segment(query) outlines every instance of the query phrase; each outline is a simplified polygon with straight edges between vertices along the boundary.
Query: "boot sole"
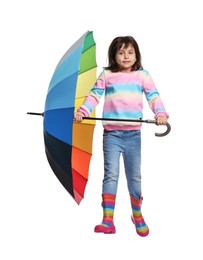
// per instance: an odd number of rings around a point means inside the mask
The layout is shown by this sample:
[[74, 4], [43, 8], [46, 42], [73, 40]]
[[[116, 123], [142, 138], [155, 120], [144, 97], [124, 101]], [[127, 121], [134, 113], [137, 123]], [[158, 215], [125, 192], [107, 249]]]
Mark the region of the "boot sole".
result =
[[116, 232], [116, 231], [115, 227], [108, 227], [100, 226], [96, 226], [94, 230], [95, 233], [99, 233], [110, 234], [115, 234]]

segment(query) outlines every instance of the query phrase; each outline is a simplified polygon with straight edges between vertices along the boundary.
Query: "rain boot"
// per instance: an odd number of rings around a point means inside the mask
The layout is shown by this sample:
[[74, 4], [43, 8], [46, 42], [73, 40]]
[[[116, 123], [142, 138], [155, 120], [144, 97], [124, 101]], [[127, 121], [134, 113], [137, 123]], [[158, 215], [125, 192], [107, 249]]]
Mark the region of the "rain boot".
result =
[[95, 225], [94, 232], [98, 233], [111, 234], [116, 233], [116, 229], [114, 225], [113, 219], [114, 215], [114, 211], [115, 205], [116, 195], [112, 194], [102, 194], [102, 200], [103, 214], [103, 218], [102, 223], [96, 226]]
[[139, 200], [134, 197], [131, 194], [130, 196], [131, 203], [132, 209], [132, 214], [131, 218], [133, 223], [134, 223], [136, 230], [137, 234], [140, 236], [144, 237], [148, 235], [149, 233], [149, 229], [145, 222], [141, 212], [141, 206], [143, 198], [141, 196]]

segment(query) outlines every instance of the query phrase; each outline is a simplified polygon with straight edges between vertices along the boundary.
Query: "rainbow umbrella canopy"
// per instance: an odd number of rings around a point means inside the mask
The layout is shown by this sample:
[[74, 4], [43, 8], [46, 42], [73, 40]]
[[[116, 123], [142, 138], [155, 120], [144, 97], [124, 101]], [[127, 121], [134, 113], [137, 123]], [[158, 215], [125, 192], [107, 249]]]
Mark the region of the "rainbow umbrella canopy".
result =
[[[88, 179], [89, 166], [92, 153], [92, 143], [95, 124], [95, 120], [85, 120], [81, 123], [74, 123], [73, 121], [75, 109], [82, 104], [86, 96], [96, 81], [96, 45], [93, 36], [93, 32], [87, 31], [78, 41], [74, 43], [68, 51], [64, 55], [59, 62], [54, 72], [50, 82], [45, 104], [44, 119], [43, 123], [44, 127], [44, 139], [46, 155], [50, 165], [53, 171], [61, 183], [79, 205], [84, 196], [85, 189]], [[95, 113], [94, 110], [92, 117]]]

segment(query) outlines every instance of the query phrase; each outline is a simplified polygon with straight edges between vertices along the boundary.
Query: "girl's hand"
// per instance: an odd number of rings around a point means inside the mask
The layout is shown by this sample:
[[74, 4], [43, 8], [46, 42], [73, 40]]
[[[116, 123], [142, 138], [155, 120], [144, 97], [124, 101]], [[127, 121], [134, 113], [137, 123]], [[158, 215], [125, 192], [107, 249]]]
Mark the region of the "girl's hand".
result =
[[74, 115], [74, 122], [79, 123], [83, 121], [84, 114], [81, 112], [76, 112]]
[[166, 125], [168, 120], [167, 117], [161, 116], [159, 117], [158, 117], [156, 121], [157, 123], [157, 125]]

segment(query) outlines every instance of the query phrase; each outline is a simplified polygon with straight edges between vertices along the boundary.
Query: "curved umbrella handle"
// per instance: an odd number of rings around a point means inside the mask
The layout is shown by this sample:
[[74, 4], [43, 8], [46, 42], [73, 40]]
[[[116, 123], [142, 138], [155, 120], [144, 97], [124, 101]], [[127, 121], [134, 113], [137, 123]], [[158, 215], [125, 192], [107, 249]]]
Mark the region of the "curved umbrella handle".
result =
[[155, 136], [160, 137], [166, 136], [171, 130], [171, 127], [169, 123], [166, 124], [167, 130], [165, 132], [161, 133], [155, 133]]
[[[155, 133], [155, 136], [160, 137], [166, 136], [168, 133], [169, 135], [169, 133], [171, 130], [171, 125], [168, 123], [166, 123], [166, 127], [167, 127], [166, 131], [162, 133]], [[157, 120], [144, 120], [144, 122], [149, 123], [153, 123], [157, 125], [158, 125], [156, 121]]]

